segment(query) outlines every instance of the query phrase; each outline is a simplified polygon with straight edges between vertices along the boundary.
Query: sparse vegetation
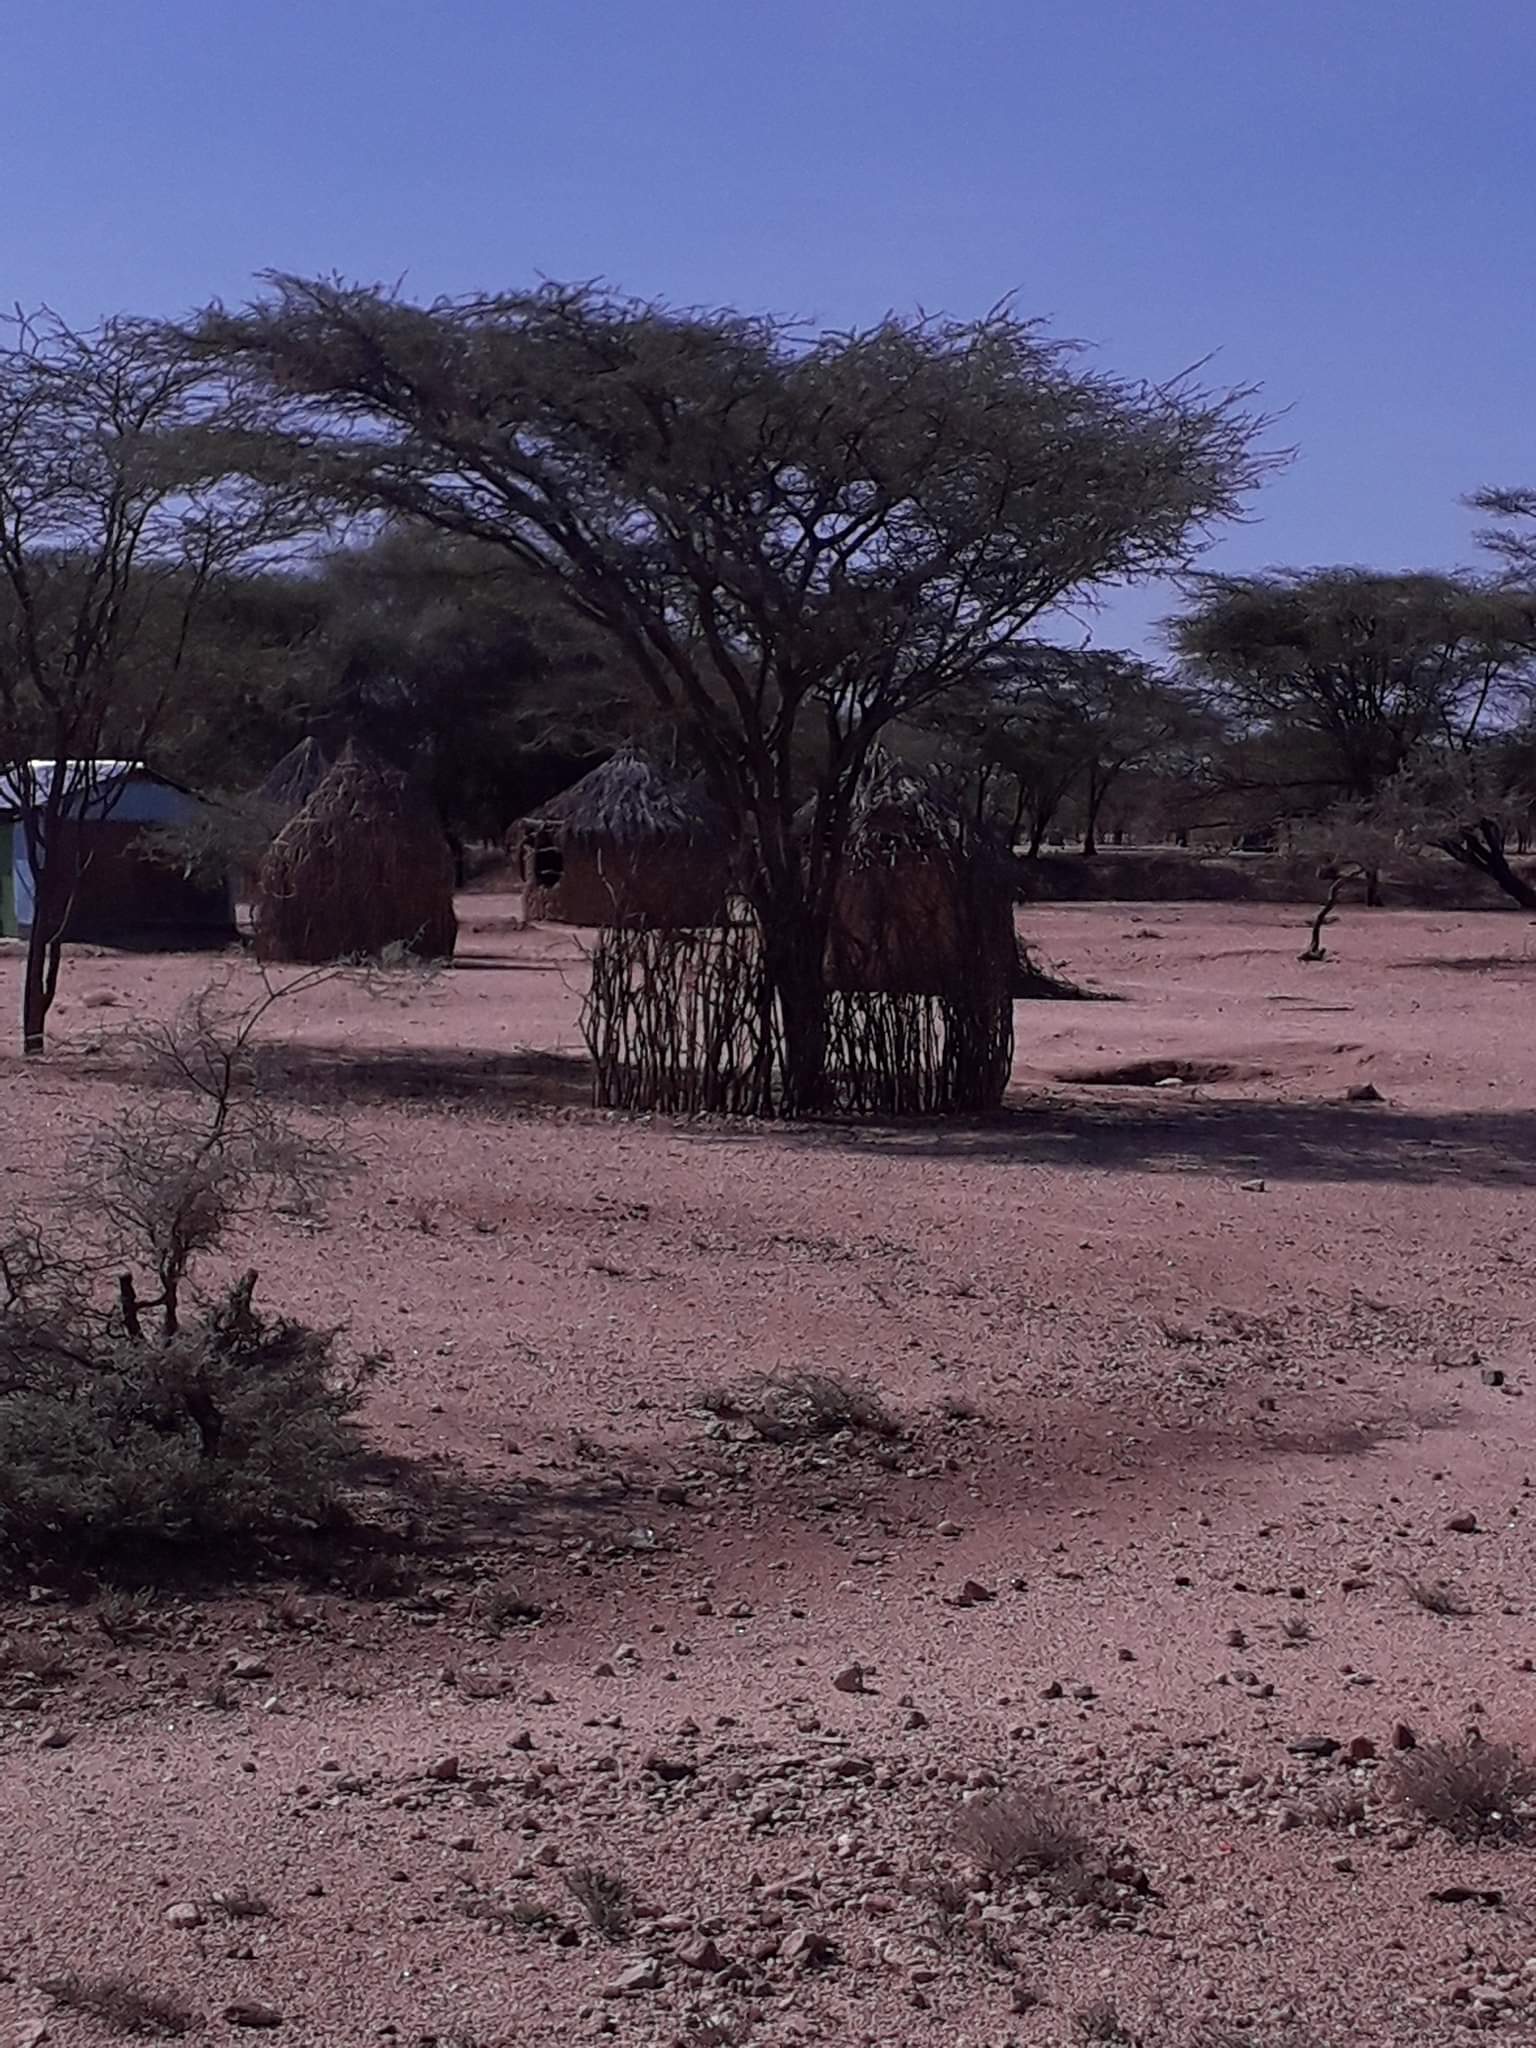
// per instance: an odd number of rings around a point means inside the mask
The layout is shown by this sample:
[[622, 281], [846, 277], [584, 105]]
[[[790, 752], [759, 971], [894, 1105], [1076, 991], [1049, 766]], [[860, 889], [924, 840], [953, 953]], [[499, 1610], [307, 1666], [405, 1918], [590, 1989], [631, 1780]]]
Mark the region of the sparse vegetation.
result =
[[[280, 992], [269, 987], [254, 1005], [231, 1011], [206, 990], [164, 1027], [138, 1033], [133, 1041], [169, 1092], [152, 1107], [131, 1107], [90, 1143], [67, 1194], [70, 1233], [58, 1240], [38, 1223], [22, 1223], [0, 1247], [0, 1540], [31, 1555], [101, 1556], [135, 1544], [246, 1544], [325, 1523], [336, 1515], [347, 1467], [360, 1448], [353, 1421], [369, 1362], [344, 1363], [334, 1333], [257, 1312], [254, 1270], [213, 1298], [189, 1305], [188, 1290], [197, 1261], [227, 1247], [236, 1226], [265, 1206], [310, 1210], [341, 1161], [261, 1098], [252, 1064], [253, 1032]], [[132, 1603], [118, 1602], [106, 1613], [112, 1627], [129, 1623]]]
[[758, 1432], [773, 1441], [815, 1440], [845, 1433], [892, 1441], [904, 1435], [903, 1425], [874, 1389], [837, 1370], [800, 1369], [764, 1376], [757, 1398], [747, 1409]]
[[1442, 1582], [1409, 1578], [1404, 1581], [1406, 1591], [1413, 1602], [1425, 1611], [1444, 1617], [1465, 1616], [1471, 1612], [1469, 1605], [1456, 1593]]
[[1072, 2018], [1072, 2041], [1084, 2048], [1146, 2048], [1144, 2036], [1134, 2028], [1112, 1999], [1101, 1998], [1082, 2008]]
[[269, 1900], [249, 1886], [235, 1885], [212, 1895], [209, 1901], [210, 1911], [226, 1921], [245, 1921], [275, 1917], [275, 1909]]
[[1091, 1886], [1092, 1839], [1075, 1808], [1059, 1794], [1046, 1788], [1020, 1788], [998, 1792], [992, 1799], [965, 1808], [958, 1829], [961, 1847], [984, 1872], [1001, 1879], [1029, 1878], [1066, 1897], [1080, 1897]]
[[198, 2023], [194, 2010], [177, 1995], [147, 1988], [120, 1974], [68, 1971], [44, 1980], [40, 1988], [61, 2008], [88, 2016], [106, 2030], [125, 2036], [174, 2038], [188, 2035]]
[[1512, 1744], [1469, 1736], [1462, 1741], [1425, 1743], [1395, 1758], [1383, 1778], [1388, 1797], [1459, 1840], [1483, 1842], [1512, 1841], [1526, 1837], [1536, 1816], [1536, 1762]]
[[592, 1927], [605, 1940], [616, 1942], [626, 1938], [633, 1921], [633, 1899], [629, 1885], [622, 1877], [592, 1862], [582, 1861], [570, 1866], [565, 1873], [565, 1884]]

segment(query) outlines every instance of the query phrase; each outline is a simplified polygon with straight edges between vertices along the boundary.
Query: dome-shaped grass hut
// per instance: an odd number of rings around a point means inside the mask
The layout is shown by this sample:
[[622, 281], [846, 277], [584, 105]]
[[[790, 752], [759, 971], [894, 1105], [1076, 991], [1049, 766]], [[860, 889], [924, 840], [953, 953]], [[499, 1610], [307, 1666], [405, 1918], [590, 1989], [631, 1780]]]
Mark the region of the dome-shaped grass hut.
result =
[[724, 919], [731, 886], [734, 844], [727, 820], [698, 781], [668, 774], [637, 749], [625, 748], [521, 823], [518, 836], [526, 918], [578, 926], [678, 929], [719, 925]]
[[835, 990], [946, 997], [995, 975], [1005, 984], [1010, 978], [1014, 947], [1012, 876], [1003, 854], [934, 780], [894, 764], [877, 770], [867, 783], [854, 816], [835, 900], [828, 952], [828, 986]]
[[332, 763], [316, 740], [309, 735], [283, 755], [251, 794], [251, 802], [273, 814], [282, 823], [286, 823], [315, 793], [330, 772]]
[[448, 842], [429, 801], [409, 776], [350, 746], [275, 838], [261, 866], [255, 902], [255, 946], [258, 959], [312, 964], [375, 957], [399, 947], [423, 958], [447, 958], [453, 951], [457, 928], [453, 899], [454, 869]]

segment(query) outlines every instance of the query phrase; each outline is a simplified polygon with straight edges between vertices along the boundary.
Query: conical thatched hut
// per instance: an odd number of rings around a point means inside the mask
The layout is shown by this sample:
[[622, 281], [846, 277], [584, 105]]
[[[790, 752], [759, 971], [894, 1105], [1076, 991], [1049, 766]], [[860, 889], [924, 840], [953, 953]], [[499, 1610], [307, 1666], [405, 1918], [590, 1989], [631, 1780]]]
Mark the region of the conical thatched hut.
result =
[[639, 750], [627, 747], [521, 823], [518, 834], [525, 914], [529, 919], [583, 926], [678, 929], [722, 923], [730, 892], [734, 844], [727, 820], [698, 782], [667, 774]]
[[257, 958], [317, 964], [343, 959], [372, 958], [399, 946], [422, 958], [445, 958], [453, 952], [457, 927], [453, 903], [454, 864], [442, 827], [426, 798], [409, 776], [350, 746], [274, 840], [261, 867], [254, 913]]
[[315, 793], [331, 770], [332, 763], [315, 739], [309, 735], [283, 755], [251, 794], [251, 802], [279, 815], [283, 823], [302, 808]]
[[933, 779], [892, 763], [875, 770], [864, 788], [851, 829], [836, 897], [828, 951], [828, 983], [835, 990], [949, 997], [981, 980], [1010, 979], [1014, 946], [1011, 877], [1001, 852]]

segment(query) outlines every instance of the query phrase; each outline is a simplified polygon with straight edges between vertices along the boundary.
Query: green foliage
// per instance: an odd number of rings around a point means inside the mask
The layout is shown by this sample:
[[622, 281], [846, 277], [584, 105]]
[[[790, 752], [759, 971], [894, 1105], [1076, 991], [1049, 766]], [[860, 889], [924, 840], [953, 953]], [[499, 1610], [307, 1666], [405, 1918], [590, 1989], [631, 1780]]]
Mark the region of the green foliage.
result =
[[17, 1549], [68, 1556], [97, 1555], [127, 1543], [243, 1544], [322, 1524], [336, 1511], [343, 1477], [359, 1443], [354, 1419], [361, 1397], [363, 1370], [340, 1363], [333, 1334], [257, 1313], [244, 1282], [208, 1307], [169, 1342], [134, 1340], [94, 1318], [80, 1317], [62, 1334], [53, 1315], [35, 1321], [29, 1304], [12, 1304], [0, 1322], [0, 1536]]

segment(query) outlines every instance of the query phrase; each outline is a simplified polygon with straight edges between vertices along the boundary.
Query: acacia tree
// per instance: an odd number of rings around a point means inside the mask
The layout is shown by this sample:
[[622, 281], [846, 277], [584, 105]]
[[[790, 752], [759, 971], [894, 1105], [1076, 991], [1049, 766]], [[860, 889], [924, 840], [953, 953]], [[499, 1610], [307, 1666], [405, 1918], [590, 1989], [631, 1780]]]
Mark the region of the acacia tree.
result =
[[[1529, 672], [1536, 609], [1523, 592], [1476, 577], [1423, 572], [1387, 574], [1350, 567], [1200, 578], [1188, 611], [1170, 623], [1171, 641], [1205, 683], [1251, 759], [1268, 759], [1309, 802], [1371, 807], [1394, 780], [1436, 750], [1466, 756], [1504, 712]], [[1369, 897], [1378, 894], [1373, 870]]]
[[984, 672], [1062, 598], [1100, 582], [1160, 572], [1187, 561], [1211, 526], [1234, 513], [1265, 467], [1244, 394], [1128, 382], [1088, 369], [1074, 351], [1006, 309], [972, 323], [890, 318], [860, 333], [810, 335], [773, 319], [668, 310], [577, 286], [413, 305], [379, 289], [280, 276], [243, 312], [209, 309], [194, 331], [199, 344], [267, 403], [280, 477], [303, 476], [342, 508], [408, 516], [502, 548], [612, 635], [666, 717], [683, 730], [749, 845], [747, 878], [783, 1039], [782, 1109], [813, 1112], [823, 1100], [827, 1035], [825, 953], [834, 893], [860, 782], [880, 732]]
[[47, 314], [13, 319], [0, 352], [0, 785], [20, 824], [34, 895], [23, 991], [23, 1046], [27, 1054], [40, 1053], [59, 974], [62, 942], [88, 853], [80, 822], [106, 816], [122, 784], [105, 759], [140, 760], [155, 743], [187, 672], [197, 618], [213, 582], [246, 550], [292, 529], [293, 491], [253, 491], [230, 480], [239, 427], [226, 399], [185, 345], [156, 324], [121, 317], [82, 332]]

